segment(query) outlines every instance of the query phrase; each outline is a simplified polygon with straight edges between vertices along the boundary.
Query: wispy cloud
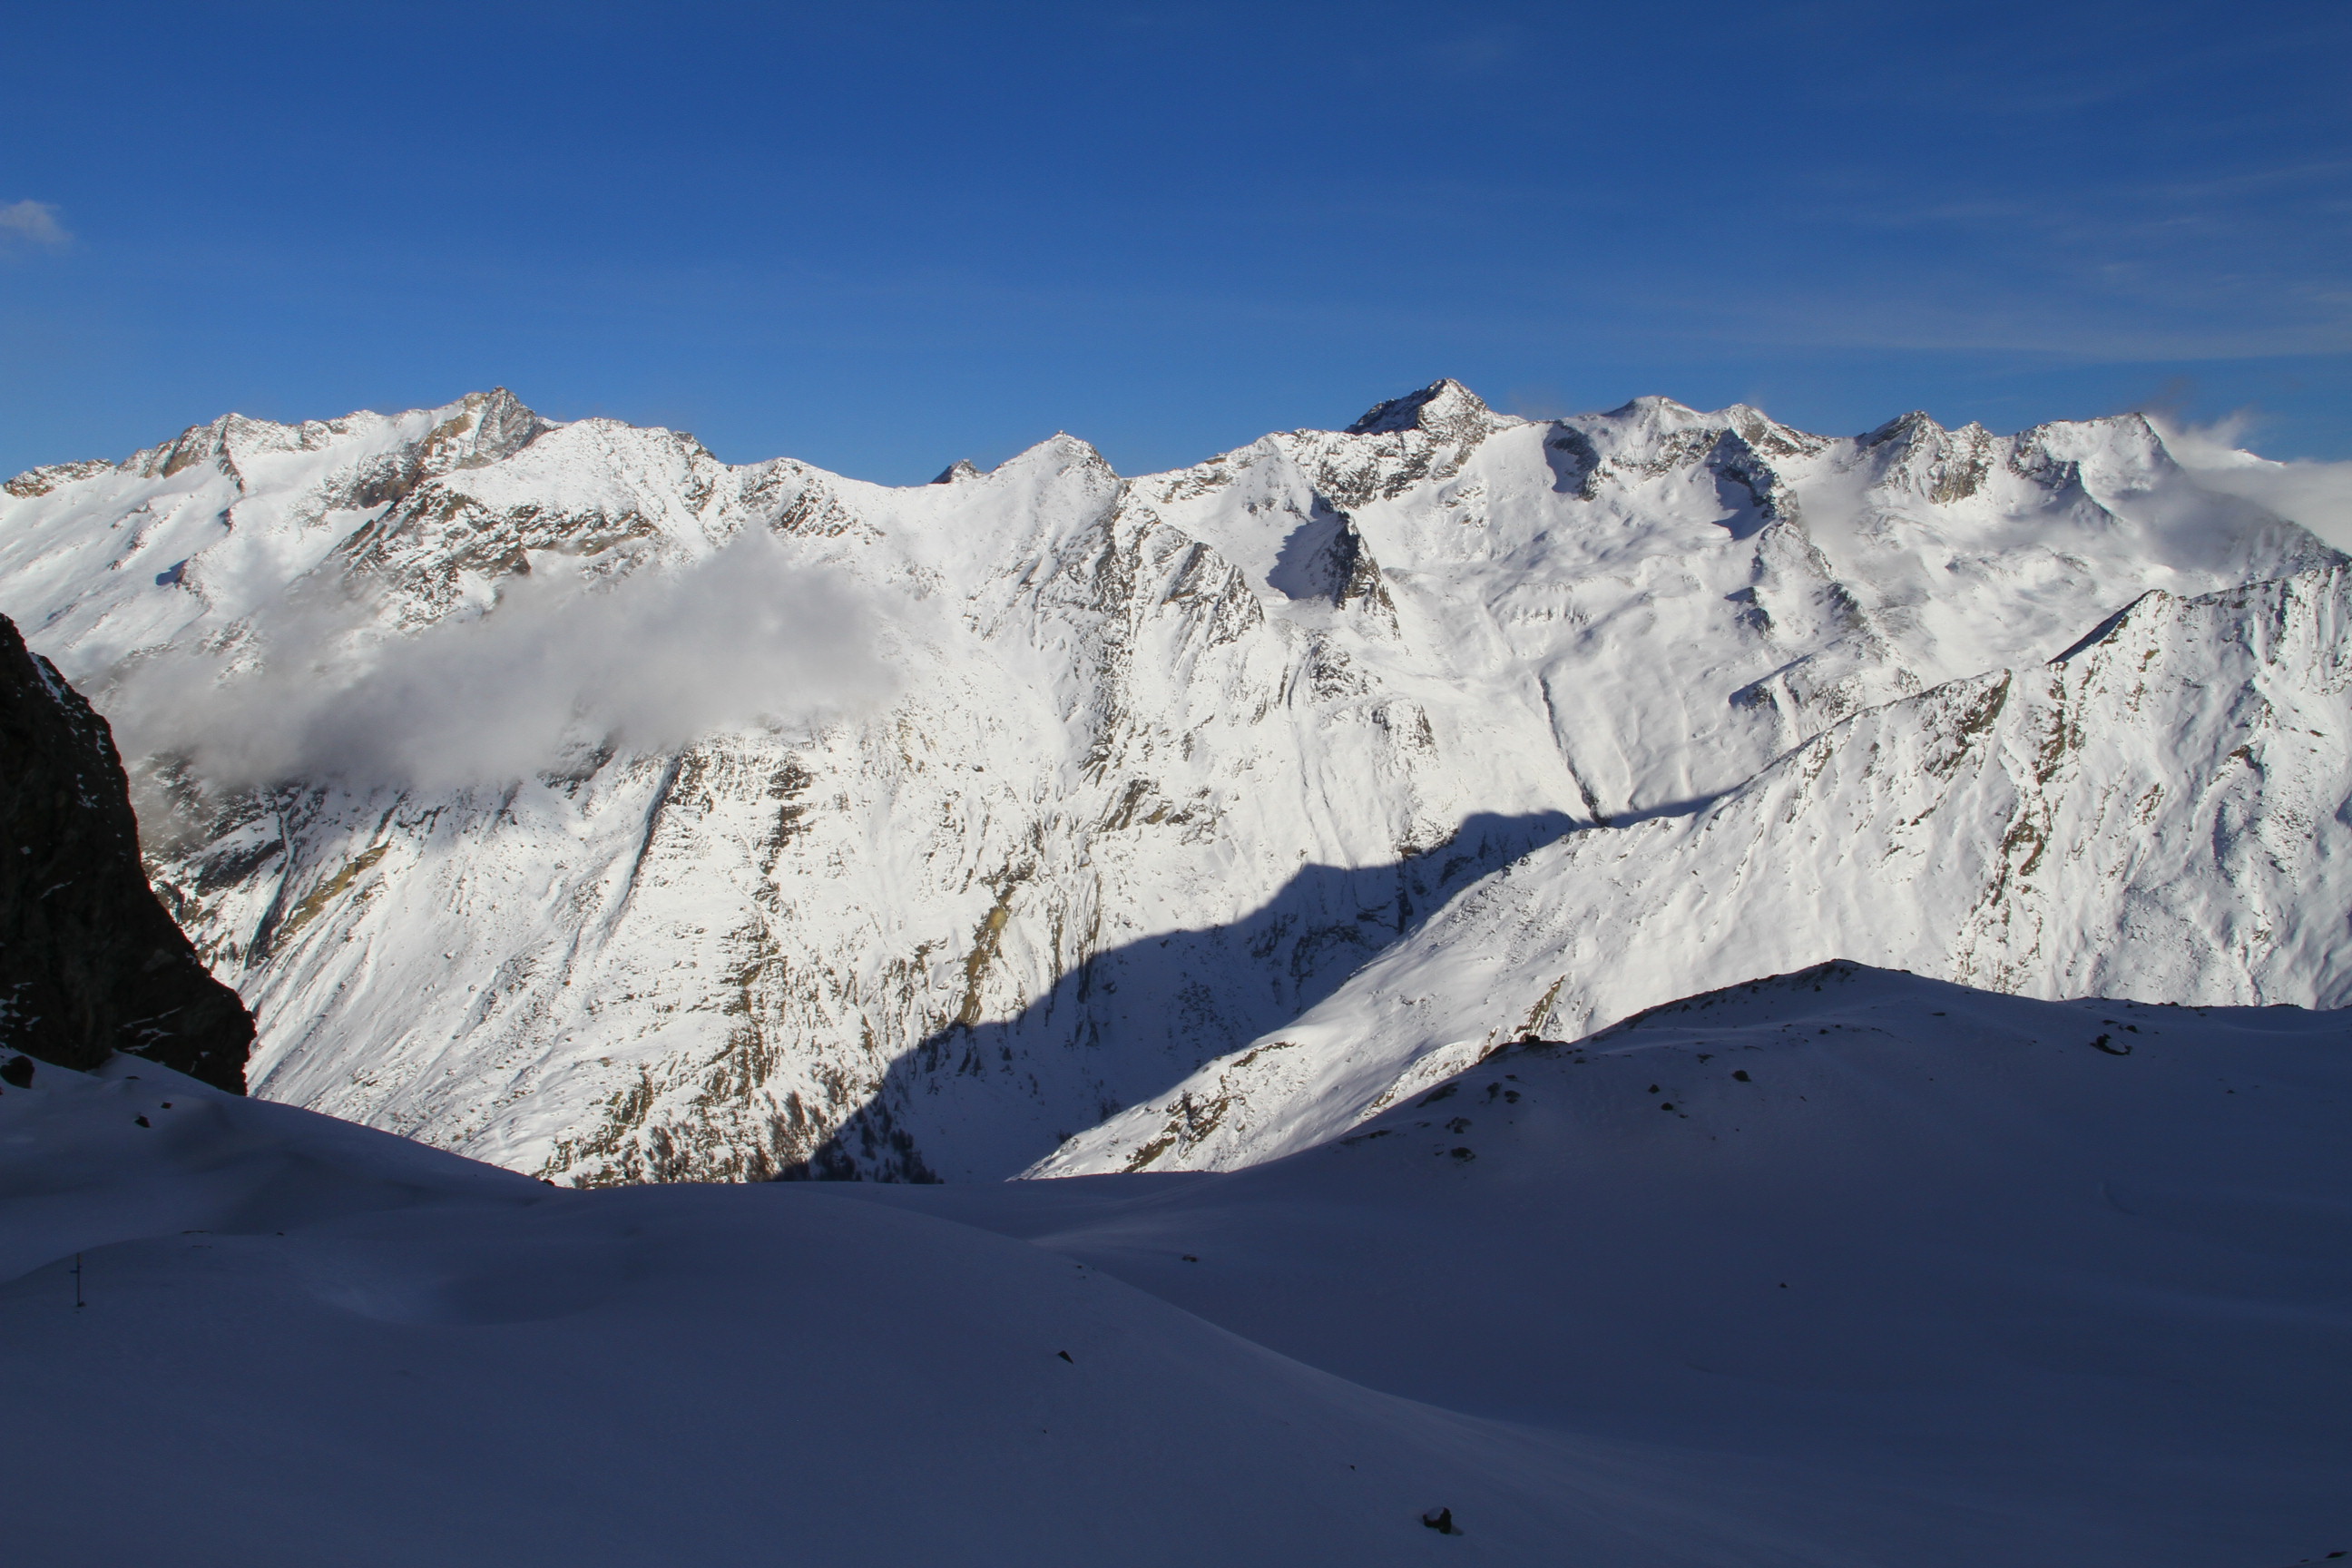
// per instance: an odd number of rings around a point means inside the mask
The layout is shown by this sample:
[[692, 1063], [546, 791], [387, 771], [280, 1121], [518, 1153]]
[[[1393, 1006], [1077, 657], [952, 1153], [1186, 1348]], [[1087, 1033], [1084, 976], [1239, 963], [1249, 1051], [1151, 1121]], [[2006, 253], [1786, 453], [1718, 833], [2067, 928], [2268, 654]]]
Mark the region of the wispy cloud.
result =
[[27, 199], [0, 206], [0, 245], [26, 244], [54, 249], [64, 247], [73, 237], [59, 221], [59, 209], [54, 205]]

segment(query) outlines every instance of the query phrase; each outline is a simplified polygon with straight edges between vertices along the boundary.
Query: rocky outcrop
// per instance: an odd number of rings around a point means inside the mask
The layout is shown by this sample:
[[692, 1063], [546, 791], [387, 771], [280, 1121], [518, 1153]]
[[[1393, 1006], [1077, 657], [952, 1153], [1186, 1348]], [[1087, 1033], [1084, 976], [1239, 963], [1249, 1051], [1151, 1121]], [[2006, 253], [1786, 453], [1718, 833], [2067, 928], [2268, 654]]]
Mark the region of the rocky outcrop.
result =
[[255, 1026], [235, 993], [211, 977], [144, 879], [125, 777], [107, 724], [46, 660], [29, 653], [13, 623], [0, 617], [0, 1046], [78, 1070], [96, 1067], [117, 1050], [139, 1054], [225, 1089], [241, 1092]]

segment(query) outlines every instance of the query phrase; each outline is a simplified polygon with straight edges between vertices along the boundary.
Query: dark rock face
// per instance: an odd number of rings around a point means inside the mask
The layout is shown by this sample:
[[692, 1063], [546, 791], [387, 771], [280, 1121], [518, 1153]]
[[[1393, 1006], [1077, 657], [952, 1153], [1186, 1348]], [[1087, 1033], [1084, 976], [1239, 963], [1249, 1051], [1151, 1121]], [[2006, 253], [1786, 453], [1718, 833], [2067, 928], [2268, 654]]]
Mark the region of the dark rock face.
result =
[[124, 773], [108, 725], [47, 661], [30, 653], [14, 625], [0, 616], [0, 1047], [79, 1070], [95, 1068], [115, 1050], [133, 1052], [225, 1089], [241, 1092], [255, 1026], [236, 994], [212, 977], [144, 879]]

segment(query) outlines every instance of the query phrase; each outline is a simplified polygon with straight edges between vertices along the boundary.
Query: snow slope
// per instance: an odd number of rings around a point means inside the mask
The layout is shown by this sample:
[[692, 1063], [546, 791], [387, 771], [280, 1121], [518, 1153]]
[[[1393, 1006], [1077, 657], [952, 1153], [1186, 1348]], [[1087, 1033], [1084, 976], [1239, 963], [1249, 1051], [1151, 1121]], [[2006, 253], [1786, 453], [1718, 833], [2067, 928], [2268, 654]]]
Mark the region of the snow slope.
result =
[[[940, 1187], [780, 1184], [571, 1192], [293, 1109], [225, 1096], [142, 1063], [0, 1089], [0, 1363], [27, 1417], [2, 1426], [12, 1551], [27, 1562], [592, 1563], [747, 1556], [789, 1563], [1420, 1562], [2209, 1568], [2309, 1561], [2348, 1547], [2347, 1099], [2352, 1044], [2333, 1015], [2035, 1002], [1841, 965], [1681, 1003], [1577, 1046], [1517, 1050], [1329, 1145], [1246, 1171]], [[1422, 1525], [1443, 1507], [1462, 1534]]]
[[[8, 1382], [28, 1418], [6, 1423], [12, 1550], [24, 1563], [591, 1564], [734, 1558], [817, 1564], [871, 1559], [970, 1563], [1422, 1561], [1433, 1536], [1417, 1519], [1442, 1493], [1480, 1515], [1468, 1561], [1529, 1561], [1570, 1530], [1625, 1560], [1626, 1522], [1581, 1519], [1573, 1446], [1365, 1390], [1236, 1338], [1084, 1265], [964, 1226], [854, 1205], [811, 1187], [654, 1187], [582, 1195], [283, 1107], [236, 1102], [157, 1070], [95, 1081], [47, 1068], [0, 1100], [6, 1158]], [[1630, 1510], [1633, 1531], [1656, 1527], [1654, 1503]]]
[[2290, 1564], [2352, 1549], [2352, 1178], [2342, 1123], [2352, 1092], [2352, 1026], [2343, 1014], [2028, 1000], [1837, 963], [1664, 1005], [1577, 1044], [1511, 1049], [1326, 1145], [1235, 1173], [1105, 1176], [979, 1186], [855, 1188], [865, 1200], [989, 1226], [1097, 1265], [1253, 1340], [1387, 1393], [1666, 1456], [1716, 1501], [1764, 1509], [1733, 1561], [1928, 1564]]
[[[502, 625], [525, 584], [578, 576], [617, 604], [764, 535], [789, 570], [850, 583], [892, 693], [799, 722], [732, 724], [674, 745], [581, 731], [523, 775], [454, 784], [354, 773], [311, 748], [295, 776], [253, 785], [169, 754], [152, 760], [143, 812], [152, 876], [211, 964], [255, 1010], [258, 1091], [572, 1184], [792, 1173], [986, 1178], [1020, 1173], [1129, 1106], [1159, 1106], [1204, 1066], [1294, 1031], [1370, 961], [1395, 962], [1433, 911], [1533, 847], [1576, 877], [1595, 866], [1654, 902], [1688, 872], [1648, 818], [1690, 813], [1856, 714], [1993, 669], [2032, 669], [2147, 591], [2185, 598], [2331, 565], [2337, 556], [2294, 523], [2199, 486], [2137, 416], [1996, 436], [1909, 416], [1853, 439], [1795, 432], [1742, 406], [1706, 415], [1657, 397], [1557, 422], [1510, 420], [1443, 382], [1337, 431], [1280, 433], [1181, 472], [1123, 479], [1082, 442], [1058, 436], [996, 468], [893, 490], [782, 460], [730, 468], [680, 433], [541, 419], [501, 391], [434, 410], [283, 427], [230, 416], [123, 462], [36, 469], [0, 491], [0, 606], [123, 727], [152, 710], [155, 670], [306, 669], [285, 605], [327, 619], [322, 658], [445, 670], [444, 628]], [[2333, 983], [2337, 910], [2275, 963], [2141, 965], [2131, 984], [2168, 1000], [2312, 999]], [[1979, 929], [1970, 973], [2045, 994], [2107, 961], [2011, 928]], [[1891, 914], [1858, 893], [1803, 910], [1773, 965], [1863, 952]], [[1445, 1027], [1381, 1058], [1489, 1033], [1485, 975], [1425, 973]], [[209, 672], [167, 716], [175, 748], [252, 726], [269, 706], [212, 700]], [[1646, 1005], [1704, 981], [1657, 966], [1583, 1016]], [[1654, 867], [1567, 841], [1662, 852]]]

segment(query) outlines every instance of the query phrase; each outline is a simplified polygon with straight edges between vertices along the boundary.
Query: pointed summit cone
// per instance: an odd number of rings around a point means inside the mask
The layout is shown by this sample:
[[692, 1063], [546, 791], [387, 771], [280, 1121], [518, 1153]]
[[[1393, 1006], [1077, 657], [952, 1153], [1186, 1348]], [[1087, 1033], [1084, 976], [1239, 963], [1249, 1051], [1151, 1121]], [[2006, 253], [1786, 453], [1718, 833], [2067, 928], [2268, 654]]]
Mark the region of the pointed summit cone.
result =
[[1349, 427], [1348, 434], [1386, 434], [1417, 428], [1442, 441], [1471, 441], [1485, 434], [1494, 416], [1486, 404], [1463, 384], [1445, 377], [1412, 394], [1379, 404]]
[[488, 392], [467, 394], [427, 436], [417, 455], [421, 472], [431, 475], [484, 467], [511, 455], [558, 426], [528, 407], [502, 385]]

